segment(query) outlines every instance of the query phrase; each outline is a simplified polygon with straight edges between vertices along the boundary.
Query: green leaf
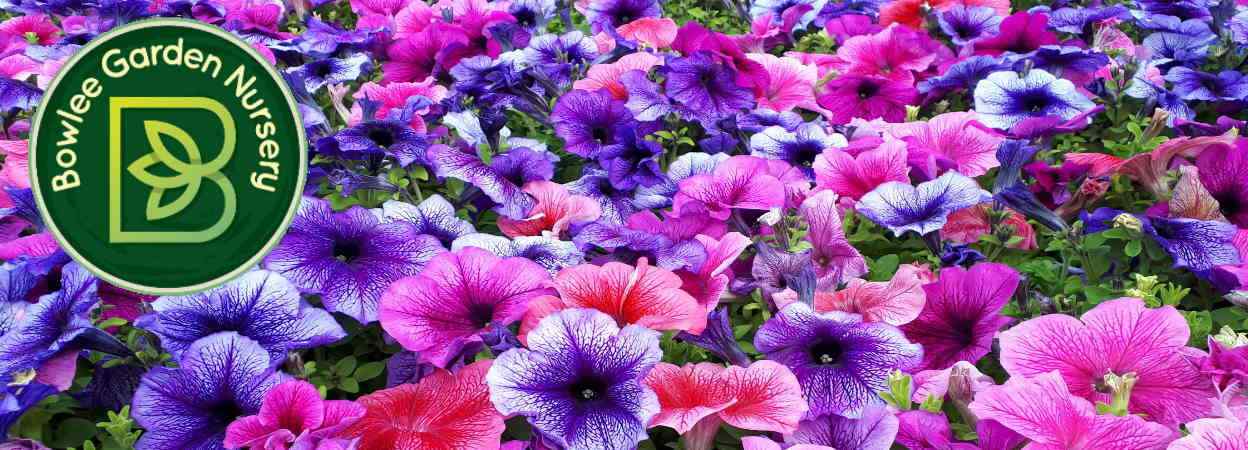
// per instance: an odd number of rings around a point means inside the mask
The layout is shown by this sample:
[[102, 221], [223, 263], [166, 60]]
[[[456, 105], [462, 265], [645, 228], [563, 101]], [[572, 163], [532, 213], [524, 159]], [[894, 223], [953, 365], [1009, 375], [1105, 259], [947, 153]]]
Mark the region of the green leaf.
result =
[[57, 425], [56, 430], [51, 439], [45, 444], [55, 447], [63, 447], [80, 446], [85, 441], [95, 436], [97, 432], [97, 426], [92, 422], [84, 418], [76, 417], [70, 417], [61, 422]]
[[1127, 256], [1134, 257], [1138, 256], [1142, 250], [1142, 242], [1138, 238], [1133, 240], [1129, 240], [1125, 246], [1124, 251]]
[[347, 356], [336, 363], [334, 367], [334, 373], [340, 376], [346, 376], [352, 374], [355, 370], [357, 366], [357, 359], [353, 356]]
[[1189, 345], [1197, 347], [1205, 345], [1208, 335], [1212, 332], [1213, 326], [1213, 322], [1212, 315], [1207, 311], [1181, 311], [1185, 317], [1191, 330]]
[[357, 381], [353, 378], [345, 378], [340, 381], [339, 389], [349, 393], [359, 393], [359, 385]]
[[356, 380], [361, 382], [370, 380], [380, 375], [385, 369], [385, 362], [370, 362], [362, 365], [355, 371], [354, 376]]

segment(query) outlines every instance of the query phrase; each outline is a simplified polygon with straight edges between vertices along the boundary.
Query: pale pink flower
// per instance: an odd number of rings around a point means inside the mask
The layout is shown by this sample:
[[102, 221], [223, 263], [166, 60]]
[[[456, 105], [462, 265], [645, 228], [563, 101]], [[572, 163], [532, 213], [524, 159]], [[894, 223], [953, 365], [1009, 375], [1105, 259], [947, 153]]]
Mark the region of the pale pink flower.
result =
[[664, 49], [670, 46], [677, 36], [677, 25], [673, 20], [666, 18], [645, 17], [623, 25], [617, 28], [617, 32], [626, 39], [632, 40], [657, 49]]
[[845, 198], [856, 200], [882, 184], [892, 181], [909, 183], [909, 167], [907, 163], [907, 151], [903, 142], [891, 141], [882, 144], [872, 150], [863, 151], [855, 156], [841, 149], [832, 148], [817, 156], [813, 164], [817, 188], [830, 190]]
[[885, 127], [885, 133], [897, 139], [910, 138], [908, 151], [912, 153], [918, 151], [933, 153], [938, 157], [943, 157], [955, 162], [957, 171], [969, 177], [976, 177], [999, 165], [995, 155], [1003, 138], [976, 126], [975, 112], [950, 112], [938, 115], [927, 121], [890, 124]]
[[806, 65], [794, 58], [786, 57], [779, 57], [764, 53], [751, 53], [746, 56], [752, 60], [761, 64], [769, 76], [769, 82], [762, 95], [757, 96], [758, 106], [781, 112], [790, 110], [796, 107], [817, 111], [821, 108], [817, 105], [814, 93], [814, 86], [817, 80], [817, 69], [812, 65]]
[[636, 70], [647, 72], [652, 68], [662, 64], [662, 60], [656, 56], [646, 52], [637, 52], [622, 57], [614, 63], [596, 65], [589, 68], [584, 79], [578, 80], [573, 83], [574, 89], [590, 91], [596, 91], [600, 89], [607, 89], [615, 99], [623, 100], [628, 98], [628, 90], [620, 81], [620, 76], [629, 71]]

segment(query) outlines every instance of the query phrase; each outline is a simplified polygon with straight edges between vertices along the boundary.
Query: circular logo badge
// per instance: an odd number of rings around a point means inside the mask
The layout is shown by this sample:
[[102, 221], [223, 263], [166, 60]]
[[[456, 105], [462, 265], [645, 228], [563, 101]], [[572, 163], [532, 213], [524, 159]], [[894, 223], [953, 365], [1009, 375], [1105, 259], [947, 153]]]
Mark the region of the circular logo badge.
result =
[[94, 39], [68, 61], [50, 86], [35, 117], [29, 153], [34, 196], [47, 226], [70, 255], [107, 281], [134, 291], [156, 294], [180, 294], [211, 288], [252, 267], [282, 236], [296, 211], [306, 172], [305, 138], [293, 97], [275, 69], [247, 43], [216, 27], [188, 20], [152, 19], [119, 28]]

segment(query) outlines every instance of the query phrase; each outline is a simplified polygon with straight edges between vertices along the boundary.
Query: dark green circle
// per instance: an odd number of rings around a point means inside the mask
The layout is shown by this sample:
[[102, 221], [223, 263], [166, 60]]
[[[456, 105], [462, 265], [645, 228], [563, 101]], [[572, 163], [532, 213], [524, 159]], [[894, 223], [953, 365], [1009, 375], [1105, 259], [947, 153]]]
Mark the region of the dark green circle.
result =
[[[47, 91], [35, 116], [30, 145], [32, 187], [44, 221], [68, 254], [105, 280], [134, 291], [163, 295], [188, 293], [214, 287], [254, 266], [281, 238], [297, 208], [306, 172], [306, 142], [293, 96], [273, 67], [245, 42], [214, 26], [182, 19], [151, 19], [120, 27], [96, 38], [67, 61]], [[207, 98], [221, 104], [233, 119], [236, 141], [232, 155], [219, 172], [235, 190], [236, 214], [221, 234], [201, 242], [187, 242], [188, 233], [201, 232], [221, 218], [225, 200], [221, 187], [202, 177], [199, 190], [186, 207], [167, 217], [152, 220], [146, 209], [152, 188], [126, 170], [136, 160], [153, 152], [147, 122], [164, 122], [185, 131], [194, 142], [205, 164], [221, 153], [225, 134], [223, 121], [198, 100], [180, 103], [170, 98]], [[133, 67], [123, 76], [109, 76], [103, 65], [116, 75], [118, 54], [109, 50], [121, 49], [121, 59], [142, 64], [141, 57], [129, 58], [136, 47], [151, 55], [151, 46], [175, 44], [182, 41], [183, 64], [168, 65], [163, 48], [155, 51], [157, 63], [142, 69]], [[89, 79], [99, 80], [100, 91], [84, 114], [74, 114], [75, 95], [93, 92]], [[191, 156], [179, 141], [166, 135], [158, 138], [179, 161], [188, 162]], [[252, 186], [252, 175], [272, 172], [263, 162], [278, 163], [278, 178], [263, 182], [273, 193]], [[71, 169], [77, 173], [80, 186], [55, 191], [54, 180]], [[279, 149], [275, 158], [262, 157], [260, 150], [263, 140], [273, 140]], [[147, 171], [160, 178], [178, 174], [161, 162]], [[187, 187], [167, 189], [159, 204], [167, 204]], [[65, 145], [66, 124], [78, 130], [75, 144]], [[197, 65], [184, 60], [196, 48], [205, 56]], [[241, 67], [244, 98], [238, 98], [239, 81], [229, 79]], [[110, 199], [119, 199], [118, 218], [111, 217]], [[110, 157], [116, 152], [121, 170], [110, 170]], [[66, 168], [61, 165], [71, 160], [63, 148], [74, 150], [73, 166]], [[156, 234], [178, 242], [151, 242]], [[121, 105], [115, 125], [111, 105]], [[243, 99], [252, 105], [259, 99], [263, 104], [248, 110]], [[214, 54], [220, 62], [219, 66], [206, 56]], [[113, 181], [117, 181], [116, 195], [110, 192]], [[273, 123], [273, 134], [263, 123]], [[121, 145], [112, 145], [115, 133]]]

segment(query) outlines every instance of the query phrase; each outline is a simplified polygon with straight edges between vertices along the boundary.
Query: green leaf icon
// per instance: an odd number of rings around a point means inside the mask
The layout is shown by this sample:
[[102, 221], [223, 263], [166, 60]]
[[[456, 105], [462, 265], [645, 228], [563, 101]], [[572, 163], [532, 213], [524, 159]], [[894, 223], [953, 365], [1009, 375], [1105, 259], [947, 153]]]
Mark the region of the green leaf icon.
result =
[[[137, 159], [127, 168], [128, 172], [141, 182], [153, 188], [147, 200], [145, 214], [149, 221], [160, 220], [174, 215], [182, 211], [197, 197], [203, 178], [215, 175], [220, 176], [219, 172], [229, 158], [228, 154], [221, 155], [209, 164], [204, 164], [198, 145], [186, 131], [170, 123], [154, 120], [146, 120], [144, 124], [145, 133], [152, 152]], [[180, 145], [187, 156], [188, 161], [182, 161], [167, 148], [163, 137], [167, 137]], [[172, 176], [156, 175], [149, 170], [158, 164], [162, 164], [177, 174]], [[164, 203], [168, 189], [186, 188], [172, 200]]]

